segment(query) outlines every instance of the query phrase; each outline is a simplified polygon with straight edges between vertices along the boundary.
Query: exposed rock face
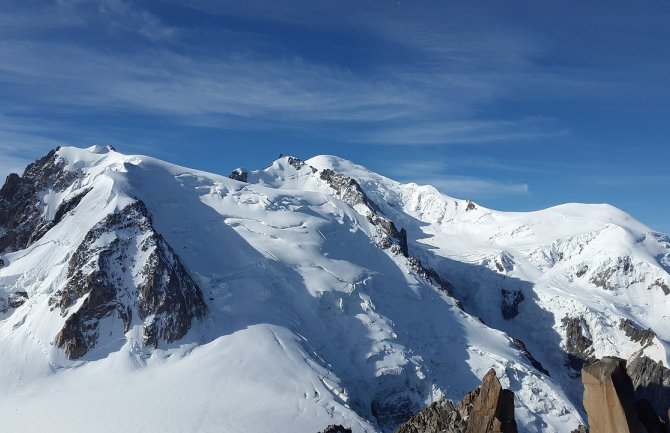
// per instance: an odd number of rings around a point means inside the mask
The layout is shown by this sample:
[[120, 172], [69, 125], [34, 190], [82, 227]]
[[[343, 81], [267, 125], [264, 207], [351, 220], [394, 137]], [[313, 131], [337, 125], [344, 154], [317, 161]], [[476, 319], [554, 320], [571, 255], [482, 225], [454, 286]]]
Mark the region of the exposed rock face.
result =
[[230, 175], [228, 177], [234, 180], [247, 183], [248, 179], [248, 172], [242, 168], [236, 168], [236, 169], [232, 171]]
[[352, 431], [350, 428], [346, 428], [341, 425], [330, 425], [322, 432], [325, 433], [352, 433]]
[[566, 324], [566, 351], [568, 355], [568, 366], [577, 371], [579, 371], [585, 363], [593, 359], [593, 353], [592, 340], [584, 334], [589, 331], [586, 323], [579, 317], [573, 317], [568, 320]]
[[661, 363], [640, 354], [627, 364], [627, 371], [631, 378], [635, 391], [635, 395], [637, 399], [646, 399], [656, 412], [663, 415], [667, 414], [670, 407], [670, 370]]
[[23, 291], [18, 291], [9, 295], [8, 299], [7, 304], [10, 308], [18, 308], [24, 304], [28, 300], [28, 296], [27, 292]]
[[[126, 332], [134, 325], [141, 325], [145, 344], [155, 346], [161, 341], [171, 342], [182, 338], [191, 327], [193, 320], [203, 317], [208, 312], [200, 290], [191, 278], [172, 249], [154, 229], [149, 212], [141, 201], [136, 201], [118, 212], [111, 214], [91, 229], [69, 262], [67, 285], [50, 298], [49, 303], [53, 308], [61, 308], [61, 315], [67, 318], [63, 328], [56, 337], [55, 345], [64, 349], [71, 359], [80, 358], [97, 344], [99, 337], [99, 329], [102, 321], [117, 318], [122, 322], [117, 326], [119, 332]], [[85, 298], [74, 313], [70, 311], [80, 298]]]
[[590, 282], [594, 284], [595, 286], [600, 287], [606, 290], [615, 290], [617, 285], [617, 280], [621, 280], [623, 276], [629, 275], [634, 271], [634, 266], [630, 257], [628, 255], [623, 257], [618, 257], [616, 263], [613, 263], [609, 266], [591, 277]]
[[664, 293], [665, 295], [669, 295], [670, 293], [670, 287], [666, 282], [661, 279], [657, 279], [654, 283], [655, 284], [651, 285], [649, 289], [652, 289], [656, 287], [660, 288]]
[[516, 422], [514, 418], [514, 394], [510, 391], [502, 388], [494, 370], [492, 369], [484, 376], [481, 386], [467, 394], [457, 407], [445, 399], [434, 402], [429, 406], [398, 428], [395, 433], [491, 433], [498, 432], [513, 433], [517, 432]]
[[546, 375], [550, 376], [549, 371], [545, 369], [541, 363], [536, 359], [534, 357], [528, 350], [525, 345], [521, 340], [514, 338], [512, 340], [516, 348], [530, 361], [534, 368]]
[[433, 403], [398, 428], [395, 433], [439, 433], [443, 432], [452, 433], [464, 433], [467, 426], [467, 422], [461, 415], [457, 409], [449, 400], [441, 399]]
[[453, 286], [438, 275], [436, 271], [423, 265], [418, 258], [410, 256], [408, 246], [407, 231], [402, 227], [399, 231], [394, 222], [382, 215], [380, 208], [367, 196], [358, 182], [353, 178], [337, 173], [330, 169], [324, 169], [319, 175], [336, 193], [341, 200], [353, 207], [364, 205], [370, 212], [367, 217], [370, 222], [378, 228], [380, 237], [378, 244], [383, 249], [391, 249], [395, 254], [399, 253], [408, 259], [408, 265], [421, 277], [430, 281], [447, 294], [453, 296]]
[[510, 320], [516, 317], [519, 313], [518, 308], [522, 301], [523, 302], [525, 298], [523, 294], [520, 290], [513, 290], [501, 289], [502, 300], [501, 307], [501, 311], [502, 315], [505, 320]]
[[408, 264], [412, 270], [413, 270], [420, 276], [425, 279], [427, 279], [440, 288], [444, 292], [448, 294], [449, 296], [453, 296], [454, 288], [451, 283], [447, 281], [442, 279], [432, 268], [424, 267], [420, 260], [419, 260], [414, 257], [408, 257]]
[[628, 319], [621, 318], [619, 325], [619, 329], [623, 331], [632, 341], [638, 342], [644, 347], [650, 346], [653, 342], [653, 340], [656, 336], [654, 332], [650, 329], [641, 329]]
[[370, 201], [356, 180], [350, 177], [337, 173], [330, 169], [324, 169], [320, 174], [320, 178], [325, 181], [332, 188], [336, 191], [338, 198], [353, 207], [360, 204], [363, 204], [373, 211], [377, 212], [378, 208], [371, 200]]
[[587, 366], [582, 369], [582, 379], [585, 389], [583, 402], [588, 415], [589, 429], [591, 433], [641, 433], [640, 426], [637, 416], [633, 385], [626, 371], [626, 361], [613, 357], [606, 357]]
[[46, 231], [43, 226], [48, 223], [43, 216], [43, 206], [40, 196], [40, 192], [51, 190], [59, 192], [65, 190], [77, 178], [78, 174], [64, 169], [64, 162], [57, 157], [56, 150], [52, 150], [49, 154], [29, 165], [21, 177], [16, 174], [10, 174], [0, 191], [0, 252], [22, 250], [40, 238]]
[[384, 233], [380, 245], [383, 249], [392, 248], [395, 244], [399, 248], [399, 252], [405, 257], [409, 256], [407, 237], [406, 229], [402, 228], [400, 232], [392, 221], [382, 216], [373, 213], [368, 215], [368, 220], [374, 225], [382, 228]]
[[514, 415], [514, 393], [507, 389], [503, 389], [496, 375], [495, 371], [492, 369], [483, 377], [480, 393], [475, 403], [469, 418], [466, 433], [517, 433], [517, 427]]

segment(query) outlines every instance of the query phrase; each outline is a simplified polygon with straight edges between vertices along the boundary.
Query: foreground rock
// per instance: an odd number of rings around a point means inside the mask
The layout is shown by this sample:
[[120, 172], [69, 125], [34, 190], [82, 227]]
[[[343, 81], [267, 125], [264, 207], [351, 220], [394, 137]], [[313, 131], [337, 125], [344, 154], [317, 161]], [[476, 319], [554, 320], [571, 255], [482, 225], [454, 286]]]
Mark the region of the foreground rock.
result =
[[632, 382], [626, 371], [625, 360], [613, 357], [606, 357], [587, 366], [582, 369], [582, 380], [585, 388], [584, 395], [584, 406], [588, 415], [589, 428], [591, 433], [640, 433], [635, 404], [634, 391]]
[[588, 415], [589, 429], [591, 433], [665, 433], [668, 426], [663, 423], [650, 402], [645, 399], [636, 400], [633, 382], [627, 372], [626, 361], [613, 357], [605, 357], [585, 367], [582, 371], [582, 379], [585, 388], [584, 397], [584, 406]]
[[493, 368], [483, 378], [481, 386], [467, 394], [458, 406], [454, 406], [449, 400], [443, 399], [433, 403], [421, 412], [413, 417], [397, 429], [395, 433], [517, 433], [517, 428], [514, 413], [514, 393], [508, 389], [503, 389]]

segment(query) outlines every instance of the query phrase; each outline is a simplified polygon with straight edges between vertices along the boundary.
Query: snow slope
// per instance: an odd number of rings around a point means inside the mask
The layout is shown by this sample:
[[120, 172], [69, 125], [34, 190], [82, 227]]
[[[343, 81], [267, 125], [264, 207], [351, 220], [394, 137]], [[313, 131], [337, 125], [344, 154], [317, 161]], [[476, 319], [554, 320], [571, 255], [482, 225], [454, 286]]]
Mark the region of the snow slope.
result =
[[[203, 432], [318, 431], [333, 423], [349, 426], [356, 432], [386, 432], [431, 401], [442, 396], [459, 400], [492, 367], [514, 393], [520, 432], [570, 432], [581, 420], [574, 380], [565, 367], [564, 319], [581, 313], [588, 324], [596, 353], [629, 356], [641, 347], [616, 328], [622, 317], [654, 330], [658, 336], [645, 351], [650, 357], [667, 362], [668, 328], [663, 326], [666, 297], [661, 285], [670, 283], [670, 240], [609, 206], [570, 205], [527, 214], [500, 213], [445, 196], [428, 186], [403, 185], [336, 157], [320, 156], [304, 162], [286, 156], [264, 170], [248, 173], [248, 183], [173, 165], [149, 157], [125, 155], [103, 146], [86, 149], [60, 148], [56, 158], [77, 177], [64, 191], [39, 190], [42, 216], [49, 221], [65, 201], [90, 188], [83, 200], [36, 242], [21, 250], [4, 254], [8, 265], [0, 270], [0, 297], [25, 290], [29, 298], [23, 305], [0, 314], [0, 416], [9, 431], [94, 431]], [[95, 347], [74, 361], [55, 342], [58, 332], [90, 295], [61, 310], [49, 302], [72, 279], [67, 266], [91, 228], [139, 199], [151, 215], [153, 228], [169, 245], [202, 292], [208, 310], [179, 341], [148, 344], [142, 330], [148, 319], [131, 321], [128, 329], [115, 317], [102, 319]], [[389, 235], [371, 215], [384, 216], [407, 231], [410, 257], [384, 245]], [[524, 296], [513, 319], [501, 317], [502, 288], [521, 291]], [[418, 258], [448, 280], [464, 308], [421, 270], [413, 258]], [[326, 169], [357, 181], [367, 199], [362, 201], [350, 183], [338, 191], [324, 174]], [[552, 376], [537, 370], [511, 338], [521, 339]], [[143, 280], [122, 266], [130, 294]], [[140, 247], [131, 262], [144, 261]]]

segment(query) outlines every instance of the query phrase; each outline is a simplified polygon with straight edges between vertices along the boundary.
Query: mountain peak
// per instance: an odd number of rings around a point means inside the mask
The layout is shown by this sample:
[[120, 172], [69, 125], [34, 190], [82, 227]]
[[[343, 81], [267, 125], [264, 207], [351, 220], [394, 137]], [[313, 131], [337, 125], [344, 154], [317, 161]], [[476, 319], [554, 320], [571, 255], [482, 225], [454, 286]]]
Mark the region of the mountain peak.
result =
[[[8, 425], [39, 432], [38, 419], [48, 419], [53, 426], [69, 426], [67, 412], [51, 395], [78, 407], [90, 424], [107, 415], [100, 410], [111, 397], [133, 425], [151, 424], [158, 430], [217, 430], [224, 418], [233, 431], [268, 431], [283, 423], [301, 431], [319, 431], [331, 424], [349, 427], [354, 432], [389, 433], [428, 403], [441, 399], [460, 400], [491, 367], [500, 372], [500, 385], [512, 389], [519, 431], [571, 432], [583, 419], [578, 365], [604, 355], [640, 360], [629, 364], [637, 384], [647, 389], [667, 376], [669, 334], [664, 323], [670, 287], [670, 240], [650, 231], [629, 216], [606, 206], [567, 205], [536, 212], [501, 212], [445, 196], [432, 187], [398, 183], [339, 157], [319, 156], [306, 160], [285, 156], [263, 170], [237, 170], [235, 179], [177, 166], [148, 157], [124, 155], [111, 149], [62, 147], [30, 165], [22, 176], [11, 176], [0, 190], [0, 343], [0, 384], [12, 398], [0, 398], [0, 409]], [[154, 409], [138, 411], [130, 392]], [[101, 431], [116, 431], [118, 426], [110, 417]], [[40, 409], [40, 417], [15, 416], [35, 408]], [[166, 418], [156, 421], [157, 401]]]

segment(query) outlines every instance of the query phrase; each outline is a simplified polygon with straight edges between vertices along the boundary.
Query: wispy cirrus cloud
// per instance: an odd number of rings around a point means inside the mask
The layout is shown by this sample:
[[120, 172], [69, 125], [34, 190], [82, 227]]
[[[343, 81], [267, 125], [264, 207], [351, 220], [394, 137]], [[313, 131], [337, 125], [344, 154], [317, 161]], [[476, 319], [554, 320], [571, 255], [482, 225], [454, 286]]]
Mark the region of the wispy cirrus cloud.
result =
[[502, 196], [520, 196], [530, 194], [530, 186], [527, 182], [504, 181], [483, 176], [469, 175], [459, 175], [450, 173], [453, 169], [453, 165], [437, 158], [428, 160], [403, 160], [387, 161], [379, 165], [380, 169], [384, 174], [403, 182], [432, 185], [445, 194], [455, 197], [479, 200]]
[[[31, 18], [33, 32], [25, 32], [25, 26], [12, 26], [0, 31], [8, 36], [0, 44], [0, 90], [13, 99], [15, 110], [29, 110], [33, 107], [75, 113], [79, 111], [162, 116], [187, 126], [244, 129], [287, 128], [335, 135], [344, 142], [400, 144], [433, 144], [441, 141], [468, 143], [520, 140], [564, 133], [559, 126], [540, 125], [536, 119], [523, 119], [506, 121], [478, 119], [471, 113], [476, 106], [496, 100], [516, 82], [518, 75], [532, 70], [531, 58], [539, 48], [529, 39], [499, 31], [443, 34], [431, 27], [412, 32], [415, 20], [403, 20], [393, 14], [378, 14], [373, 8], [360, 8], [350, 15], [335, 7], [332, 19], [325, 21], [338, 30], [351, 29], [360, 36], [400, 50], [413, 62], [384, 61], [362, 71], [340, 64], [288, 52], [267, 50], [276, 46], [272, 36], [243, 29], [226, 29], [220, 37], [236, 42], [230, 50], [212, 52], [194, 43], [196, 30], [164, 24], [156, 15], [134, 3], [118, 0], [62, 0], [55, 2], [43, 1], [43, 8], [14, 8], [0, 14], [7, 21], [27, 22], [25, 18]], [[208, 1], [195, 5], [205, 12], [261, 18], [264, 2], [226, 7]], [[267, 18], [306, 26], [319, 10], [304, 7], [304, 2], [292, 2], [277, 16]], [[504, 77], [479, 67], [492, 59], [510, 71]], [[91, 43], [83, 43], [70, 37], [75, 33], [91, 33]], [[57, 31], [65, 36], [58, 38], [43, 37]], [[131, 39], [134, 43], [131, 50], [121, 49]], [[340, 128], [344, 123], [354, 123], [356, 128]], [[101, 41], [113, 43], [100, 47]], [[250, 33], [255, 43], [247, 41]]]
[[570, 132], [566, 128], [562, 128], [550, 119], [535, 118], [508, 121], [487, 121], [477, 120], [436, 122], [424, 123], [384, 128], [377, 131], [366, 133], [359, 137], [359, 141], [381, 144], [400, 145], [458, 144], [477, 143], [487, 143], [505, 141], [525, 141], [569, 136]]

